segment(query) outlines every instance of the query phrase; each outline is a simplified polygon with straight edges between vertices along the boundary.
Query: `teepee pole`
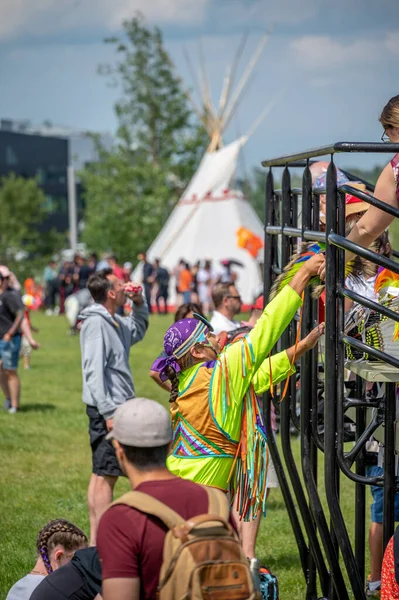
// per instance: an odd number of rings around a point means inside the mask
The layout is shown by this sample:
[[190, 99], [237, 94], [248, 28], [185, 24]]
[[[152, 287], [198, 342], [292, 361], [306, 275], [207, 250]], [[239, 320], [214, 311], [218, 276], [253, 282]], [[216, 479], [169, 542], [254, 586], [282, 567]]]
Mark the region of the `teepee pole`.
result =
[[283, 91], [280, 91], [269, 101], [265, 108], [259, 116], [253, 123], [249, 129], [247, 134], [244, 135], [248, 138], [251, 137], [266, 117], [272, 110], [276, 105], [279, 99], [283, 95]]
[[212, 129], [210, 126], [208, 121], [193, 97], [189, 89], [186, 89], [184, 92], [186, 96], [191, 104], [198, 118], [204, 127], [209, 137], [211, 137], [212, 133]]
[[248, 66], [240, 80], [231, 100], [225, 112], [223, 121], [222, 122], [223, 129], [225, 129], [227, 123], [229, 122], [239, 100], [245, 88], [249, 78], [260, 57], [264, 47], [269, 38], [269, 33], [263, 35], [248, 65]]
[[205, 66], [205, 62], [202, 45], [200, 39], [198, 39], [199, 54], [200, 64], [200, 69], [202, 84], [202, 94], [205, 107], [214, 120], [216, 115], [212, 103], [209, 81]]
[[187, 48], [183, 48], [183, 53], [188, 69], [193, 80], [194, 86], [194, 88], [198, 96], [203, 103], [203, 97], [201, 89], [201, 86], [198, 80], [197, 75], [193, 67]]
[[227, 72], [224, 84], [220, 98], [219, 107], [219, 116], [222, 117], [228, 101], [230, 96], [231, 90], [234, 83], [238, 67], [239, 62], [243, 53], [248, 37], [248, 33], [244, 33], [236, 51], [232, 66]]

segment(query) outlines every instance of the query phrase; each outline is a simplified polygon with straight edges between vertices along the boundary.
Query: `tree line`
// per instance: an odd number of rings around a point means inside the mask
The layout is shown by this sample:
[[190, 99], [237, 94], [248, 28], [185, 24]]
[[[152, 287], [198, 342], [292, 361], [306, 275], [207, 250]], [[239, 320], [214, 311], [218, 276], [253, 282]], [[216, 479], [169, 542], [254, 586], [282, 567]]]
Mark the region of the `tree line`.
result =
[[[181, 80], [175, 72], [171, 59], [165, 47], [161, 31], [156, 27], [149, 27], [140, 14], [123, 23], [122, 36], [105, 40], [115, 48], [115, 64], [99, 66], [99, 73], [118, 89], [119, 98], [114, 107], [118, 125], [113, 148], [103, 148], [99, 139], [93, 136], [97, 147], [99, 160], [87, 165], [79, 174], [84, 189], [85, 211], [82, 239], [90, 250], [100, 252], [112, 250], [121, 261], [134, 259], [137, 253], [146, 249], [160, 231], [196, 169], [210, 140], [189, 103]], [[21, 277], [31, 273], [51, 255], [68, 245], [65, 235], [57, 234], [53, 231], [43, 234], [39, 227], [48, 213], [44, 195], [35, 180], [28, 180], [11, 174], [0, 181], [1, 226], [0, 231], [0, 261], [8, 263]], [[264, 171], [257, 168], [241, 185], [262, 220], [264, 212]]]

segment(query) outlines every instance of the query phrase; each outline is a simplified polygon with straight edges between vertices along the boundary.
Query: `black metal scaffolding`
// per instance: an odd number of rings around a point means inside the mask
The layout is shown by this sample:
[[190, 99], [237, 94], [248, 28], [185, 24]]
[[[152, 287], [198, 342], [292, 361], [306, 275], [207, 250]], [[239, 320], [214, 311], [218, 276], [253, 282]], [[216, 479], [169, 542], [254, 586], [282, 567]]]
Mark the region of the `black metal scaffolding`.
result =
[[[350, 298], [399, 322], [397, 313], [345, 288], [345, 249], [399, 274], [399, 263], [345, 240], [345, 191], [399, 218], [399, 211], [374, 197], [373, 186], [367, 184], [367, 193], [345, 184], [338, 189], [334, 159], [335, 153], [366, 152], [395, 154], [399, 152], [399, 144], [341, 142], [329, 146], [265, 161], [262, 166], [269, 168], [266, 178], [264, 279], [266, 300], [274, 279], [288, 261], [298, 240], [326, 242], [325, 333], [324, 412], [324, 426], [321, 430], [317, 419], [320, 411], [318, 349], [302, 357], [300, 367], [300, 407], [296, 406], [296, 383], [293, 377], [286, 397], [280, 406], [281, 455], [271, 433], [270, 420], [270, 398], [266, 397], [264, 403], [270, 450], [296, 540], [307, 589], [306, 597], [313, 600], [321, 594], [326, 598], [344, 600], [353, 597], [357, 600], [365, 600], [365, 537], [366, 486], [377, 485], [384, 487], [384, 547], [394, 531], [396, 382], [386, 383], [384, 398], [369, 400], [362, 395], [363, 381], [357, 374], [355, 398], [344, 398], [344, 344], [366, 351], [374, 360], [378, 359], [395, 368], [399, 367], [399, 360], [344, 334], [344, 297]], [[319, 231], [319, 198], [312, 190], [310, 159], [327, 155], [330, 159], [326, 177], [326, 232]], [[384, 427], [384, 477], [373, 478], [365, 475], [365, 443], [382, 423]], [[342, 475], [354, 482], [356, 500], [354, 541], [352, 545], [340, 503], [340, 479]], [[318, 319], [318, 302], [305, 292], [302, 321], [302, 336], [308, 333]], [[345, 445], [344, 420], [347, 409], [356, 410], [356, 435], [350, 450]], [[290, 429], [293, 425], [300, 432], [300, 464], [296, 463], [292, 449]], [[302, 189], [291, 189], [291, 168], [302, 168]], [[293, 323], [283, 335], [281, 345], [286, 348], [293, 344], [297, 324]], [[273, 171], [277, 167], [283, 167], [281, 190], [275, 190]], [[324, 479], [318, 481], [317, 468], [320, 453], [324, 453]], [[329, 515], [324, 511], [320, 495], [322, 488], [326, 493]], [[366, 411], [375, 408], [373, 419], [366, 425]], [[301, 226], [298, 219], [300, 200], [302, 205]]]

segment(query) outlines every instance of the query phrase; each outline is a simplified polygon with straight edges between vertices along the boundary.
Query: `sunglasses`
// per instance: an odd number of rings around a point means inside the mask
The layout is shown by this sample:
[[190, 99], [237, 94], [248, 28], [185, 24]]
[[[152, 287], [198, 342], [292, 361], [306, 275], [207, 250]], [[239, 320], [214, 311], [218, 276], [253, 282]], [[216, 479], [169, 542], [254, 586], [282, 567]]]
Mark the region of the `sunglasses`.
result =
[[386, 133], [387, 130], [393, 128], [393, 126], [391, 125], [387, 125], [389, 126], [386, 126], [381, 137], [381, 141], [385, 143], [390, 142], [390, 138], [389, 137]]
[[238, 300], [242, 301], [241, 300], [241, 296], [239, 295], [227, 295], [226, 298], [230, 298]]

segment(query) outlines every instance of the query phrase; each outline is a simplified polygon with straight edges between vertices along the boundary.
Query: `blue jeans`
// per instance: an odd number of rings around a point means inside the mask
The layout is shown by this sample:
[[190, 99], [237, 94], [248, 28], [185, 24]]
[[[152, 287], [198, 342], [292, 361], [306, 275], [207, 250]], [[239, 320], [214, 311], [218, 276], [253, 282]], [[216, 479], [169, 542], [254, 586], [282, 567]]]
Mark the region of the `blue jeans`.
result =
[[[383, 488], [378, 486], [371, 486], [371, 489], [374, 502], [371, 506], [371, 521], [375, 523], [383, 523]], [[367, 476], [371, 477], [379, 476], [383, 476], [383, 468], [378, 466], [368, 466], [366, 472]], [[394, 508], [394, 514], [395, 522], [399, 522], [399, 492], [395, 493]]]
[[6, 343], [2, 338], [0, 341], [0, 358], [4, 370], [17, 370], [18, 366], [19, 356], [21, 345], [21, 334], [13, 336], [10, 341]]
[[184, 304], [192, 302], [191, 301], [191, 291], [187, 291], [182, 293], [183, 298], [183, 302]]

